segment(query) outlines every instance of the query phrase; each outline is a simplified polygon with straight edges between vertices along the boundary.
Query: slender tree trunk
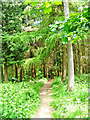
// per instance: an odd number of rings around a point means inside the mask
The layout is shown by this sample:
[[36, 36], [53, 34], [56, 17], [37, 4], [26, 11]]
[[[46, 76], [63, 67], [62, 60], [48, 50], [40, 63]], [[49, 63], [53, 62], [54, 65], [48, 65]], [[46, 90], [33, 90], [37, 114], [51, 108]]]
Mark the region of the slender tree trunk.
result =
[[[85, 37], [82, 42], [83, 42], [82, 49], [82, 56], [86, 56], [84, 57], [89, 56], [87, 54], [87, 50], [85, 50], [89, 47], [86, 47], [86, 43], [87, 44], [85, 40]], [[84, 74], [85, 72], [86, 74], [87, 69], [86, 68], [87, 65], [84, 65], [82, 69], [84, 70], [82, 70]], [[85, 60], [86, 61], [88, 60], [84, 58], [83, 62], [84, 60], [84, 64], [86, 64]]]
[[41, 66], [41, 71], [43, 76], [43, 63]]
[[63, 54], [62, 55], [62, 81], [66, 80], [66, 46], [64, 44], [62, 47]]
[[14, 75], [13, 68], [13, 64], [12, 67], [12, 78]]
[[1, 63], [1, 82], [3, 82], [3, 65]]
[[51, 71], [51, 77], [49, 78], [53, 79], [54, 75], [53, 77], [52, 68]]
[[73, 50], [71, 41], [68, 41], [68, 89], [66, 90], [70, 90], [68, 91], [72, 90], [74, 83], [74, 68], [73, 55]]
[[[57, 76], [59, 76], [59, 72], [60, 68], [59, 69], [60, 63], [60, 51], [58, 50], [60, 50], [57, 46], [57, 58], [56, 56], [57, 60]], [[58, 45], [59, 45], [59, 44], [58, 43]]]
[[5, 82], [8, 82], [8, 69], [7, 65], [4, 64], [4, 70]]
[[15, 65], [15, 77], [18, 81], [18, 68], [16, 64]]
[[77, 44], [74, 44], [74, 70], [76, 75], [78, 67], [77, 64], [77, 54], [78, 56], [77, 51]]
[[[73, 58], [73, 54], [72, 41], [71, 43], [70, 39], [68, 39], [68, 89], [66, 90], [70, 90], [68, 91], [72, 90], [74, 83], [74, 65]], [[68, 0], [64, 0], [64, 12], [65, 18], [66, 20], [69, 16], [69, 11]]]
[[[66, 80], [66, 46], [64, 44], [62, 47], [63, 54], [62, 55], [62, 81]], [[68, 0], [63, 0], [64, 6], [64, 14], [66, 20], [69, 16], [69, 13]]]
[[45, 67], [45, 63], [44, 62], [43, 69], [44, 77], [46, 77]]
[[32, 67], [32, 76], [35, 80], [36, 75], [35, 70], [34, 64]]
[[25, 78], [25, 71], [23, 66], [22, 70], [23, 69], [22, 73], [24, 80]]
[[20, 82], [22, 82], [22, 81], [23, 75], [22, 77], [23, 70], [21, 66], [20, 71]]
[[36, 78], [36, 70], [34, 65], [34, 78]]
[[46, 67], [46, 76], [48, 79], [48, 67]]
[[[56, 66], [56, 51], [54, 47], [54, 66]], [[56, 68], [54, 68], [55, 76], [57, 76], [57, 72]]]
[[62, 65], [60, 60], [60, 76], [62, 76]]
[[82, 74], [82, 54], [80, 42], [78, 42], [79, 46], [79, 73]]
[[29, 77], [31, 74], [31, 65], [29, 65]]
[[[58, 59], [59, 64], [58, 75], [59, 76], [61, 76], [61, 60], [60, 51], [59, 51], [58, 55], [59, 57], [59, 61]], [[60, 48], [59, 47], [59, 49], [60, 49]]]
[[[60, 61], [59, 59], [60, 63], [60, 75], [62, 78], [62, 55], [60, 54]], [[62, 44], [61, 46], [60, 49], [61, 47], [60, 53], [63, 53], [62, 52]]]

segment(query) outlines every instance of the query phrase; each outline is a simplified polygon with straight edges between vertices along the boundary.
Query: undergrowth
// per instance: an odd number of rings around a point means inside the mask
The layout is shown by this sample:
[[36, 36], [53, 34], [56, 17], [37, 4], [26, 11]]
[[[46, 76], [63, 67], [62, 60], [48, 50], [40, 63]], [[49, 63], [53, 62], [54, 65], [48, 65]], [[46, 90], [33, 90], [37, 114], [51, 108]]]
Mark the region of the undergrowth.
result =
[[4, 83], [0, 84], [2, 85], [2, 91], [0, 93], [1, 98], [1, 102], [0, 102], [2, 106], [2, 111], [0, 111], [1, 115], [2, 113], [2, 118], [30, 118], [32, 113], [33, 115], [34, 113], [38, 108], [40, 104], [40, 98], [39, 91], [42, 86], [45, 83], [41, 82], [37, 82], [33, 83], [32, 82], [28, 82], [14, 83], [10, 82], [8, 83]]
[[62, 84], [61, 79], [59, 76], [58, 78], [56, 77], [53, 82], [52, 85], [52, 91], [53, 95], [51, 96], [55, 99], [51, 102], [51, 106], [55, 108], [55, 110], [52, 114], [52, 117], [55, 118], [87, 118], [88, 116], [88, 75], [82, 74], [84, 75], [81, 75], [75, 76], [75, 81], [74, 88], [73, 90], [69, 92], [68, 90], [67, 92], [67, 81], [63, 83]]

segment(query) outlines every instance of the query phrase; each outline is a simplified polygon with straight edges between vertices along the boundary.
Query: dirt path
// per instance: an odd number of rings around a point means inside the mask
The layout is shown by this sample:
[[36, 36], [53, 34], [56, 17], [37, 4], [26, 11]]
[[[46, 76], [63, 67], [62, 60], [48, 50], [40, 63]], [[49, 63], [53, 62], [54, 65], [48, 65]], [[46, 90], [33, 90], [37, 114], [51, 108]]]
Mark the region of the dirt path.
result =
[[46, 82], [42, 88], [41, 88], [40, 92], [40, 96], [41, 102], [40, 107], [36, 114], [37, 115], [32, 115], [31, 119], [32, 118], [51, 118], [51, 114], [54, 109], [50, 107], [50, 103], [52, 100], [51, 95], [50, 97], [51, 94], [51, 90], [50, 92], [51, 86], [51, 82], [52, 84], [53, 80], [49, 80], [51, 81]]

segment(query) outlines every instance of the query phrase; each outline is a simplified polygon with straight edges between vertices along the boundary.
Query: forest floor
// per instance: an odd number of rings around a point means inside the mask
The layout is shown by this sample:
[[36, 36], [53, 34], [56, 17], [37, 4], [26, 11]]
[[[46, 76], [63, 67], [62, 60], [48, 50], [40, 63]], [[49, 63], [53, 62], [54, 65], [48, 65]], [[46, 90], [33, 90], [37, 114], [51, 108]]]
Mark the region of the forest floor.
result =
[[39, 110], [35, 113], [37, 114], [31, 116], [31, 118], [51, 118], [51, 114], [54, 110], [51, 106], [50, 108], [50, 104], [53, 99], [52, 100], [51, 94], [52, 96], [51, 89], [51, 84], [53, 81], [54, 80], [49, 80], [49, 82], [48, 80], [40, 90], [40, 96], [41, 102]]

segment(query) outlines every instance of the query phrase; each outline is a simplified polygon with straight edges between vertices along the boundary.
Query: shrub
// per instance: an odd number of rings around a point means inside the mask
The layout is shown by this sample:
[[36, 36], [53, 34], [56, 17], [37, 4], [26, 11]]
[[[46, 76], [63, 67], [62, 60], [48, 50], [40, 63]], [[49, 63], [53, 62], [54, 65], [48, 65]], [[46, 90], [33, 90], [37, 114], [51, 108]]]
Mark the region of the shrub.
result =
[[29, 82], [13, 83], [13, 85], [10, 81], [9, 83], [4, 83], [0, 84], [2, 85], [2, 93], [0, 93], [2, 97], [1, 99], [2, 107], [2, 118], [29, 118], [31, 117], [31, 113], [32, 115], [37, 109], [39, 107], [40, 101], [39, 91], [41, 87], [44, 84], [40, 82], [35, 83]]

